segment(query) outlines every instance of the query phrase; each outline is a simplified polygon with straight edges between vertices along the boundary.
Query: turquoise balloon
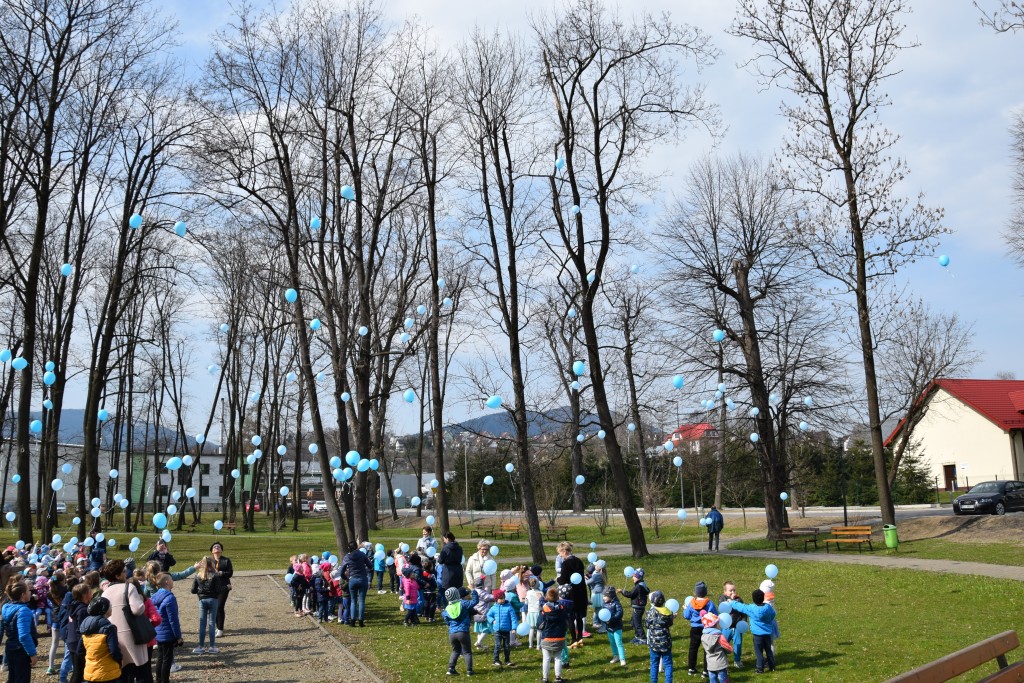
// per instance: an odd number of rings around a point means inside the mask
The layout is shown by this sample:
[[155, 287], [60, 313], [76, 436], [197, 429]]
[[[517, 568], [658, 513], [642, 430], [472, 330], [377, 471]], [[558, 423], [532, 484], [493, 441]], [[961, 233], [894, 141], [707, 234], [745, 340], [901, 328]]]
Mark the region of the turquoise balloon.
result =
[[292, 288], [286, 289], [285, 296], [286, 300], [290, 303], [293, 303], [297, 301], [298, 295], [297, 291]]
[[60, 272], [63, 277], [68, 277], [73, 273], [73, 268], [71, 264], [65, 262], [60, 268]]
[[136, 213], [130, 217], [129, 222], [129, 227], [132, 229], [138, 229], [142, 227], [143, 223], [143, 218], [140, 214]]
[[164, 529], [167, 524], [167, 516], [163, 513], [157, 513], [153, 515], [152, 521], [153, 525], [158, 529]]
[[186, 223], [182, 221], [177, 221], [174, 226], [174, 232], [180, 237], [185, 237], [187, 232], [187, 228]]

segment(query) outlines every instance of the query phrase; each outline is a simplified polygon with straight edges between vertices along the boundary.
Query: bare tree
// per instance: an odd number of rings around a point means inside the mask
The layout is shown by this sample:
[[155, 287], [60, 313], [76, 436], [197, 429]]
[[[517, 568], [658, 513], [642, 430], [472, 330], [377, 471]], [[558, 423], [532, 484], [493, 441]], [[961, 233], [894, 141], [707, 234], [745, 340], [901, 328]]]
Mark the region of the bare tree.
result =
[[1006, 237], [1011, 254], [1018, 264], [1024, 267], [1024, 112], [1015, 112], [1011, 126], [1011, 147], [1015, 166], [1012, 183], [1014, 202]]
[[[707, 35], [692, 26], [675, 24], [666, 17], [644, 15], [627, 22], [607, 11], [598, 0], [580, 0], [552, 18], [539, 21], [534, 25], [541, 56], [543, 77], [552, 97], [555, 135], [552, 147], [557, 160], [549, 172], [551, 212], [556, 227], [551, 240], [565, 250], [570, 273], [581, 293], [579, 310], [597, 413], [607, 435], [604, 443], [634, 557], [648, 555], [643, 529], [632, 498], [605, 383], [594, 305], [604, 277], [614, 229], [634, 207], [632, 200], [648, 180], [637, 168], [643, 153], [653, 145], [677, 135], [684, 127], [695, 125], [714, 127], [718, 112], [705, 100], [703, 86], [683, 87], [679, 59], [686, 59], [700, 69], [718, 56]], [[593, 242], [589, 242], [584, 218], [595, 221]], [[567, 207], [592, 204], [593, 210], [571, 214]]]
[[784, 148], [786, 183], [809, 198], [802, 237], [819, 268], [853, 297], [865, 380], [867, 412], [882, 518], [887, 525], [895, 522], [893, 503], [886, 473], [871, 307], [871, 290], [897, 272], [902, 266], [931, 251], [935, 238], [946, 231], [941, 225], [942, 211], [902, 197], [898, 188], [909, 171], [905, 163], [891, 154], [899, 137], [880, 123], [880, 110], [890, 102], [884, 87], [896, 72], [896, 58], [913, 44], [904, 39], [903, 17], [909, 10], [904, 0], [875, 0], [835, 3], [824, 0], [742, 0], [731, 33], [752, 40], [758, 52], [750, 64], [766, 84], [776, 84], [797, 96], [797, 103], [781, 106], [794, 129]]
[[[973, 4], [981, 13], [981, 22], [983, 26], [987, 26], [1000, 33], [1024, 30], [1024, 5], [1015, 0], [999, 0], [993, 9], [986, 9], [978, 0], [974, 0]], [[986, 1], [985, 5], [990, 4]]]

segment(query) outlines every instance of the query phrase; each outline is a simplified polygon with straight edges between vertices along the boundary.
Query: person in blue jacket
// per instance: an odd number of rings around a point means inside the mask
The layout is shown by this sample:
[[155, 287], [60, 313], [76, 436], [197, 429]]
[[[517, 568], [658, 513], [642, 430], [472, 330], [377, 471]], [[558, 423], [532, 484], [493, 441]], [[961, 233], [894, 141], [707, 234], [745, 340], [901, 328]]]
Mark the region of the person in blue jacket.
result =
[[[469, 592], [464, 588], [449, 587], [445, 592], [446, 607], [442, 611], [442, 616], [449, 629], [449, 639], [451, 646], [451, 653], [448, 666], [447, 675], [457, 675], [456, 667], [460, 655], [466, 659], [467, 676], [473, 674], [472, 651], [469, 634], [474, 608], [478, 601], [478, 595], [476, 591]], [[462, 598], [467, 595], [471, 596], [468, 600]]]
[[772, 646], [773, 623], [776, 617], [776, 612], [770, 604], [765, 603], [765, 593], [759, 589], [755, 589], [752, 594], [753, 604], [733, 603], [732, 608], [734, 612], [739, 612], [748, 616], [750, 624], [750, 631], [753, 637], [753, 641], [756, 658], [756, 673], [764, 673], [766, 663], [769, 671], [775, 671], [775, 661]]
[[[718, 610], [715, 604], [707, 595], [707, 584], [703, 581], [698, 581], [695, 586], [693, 596], [686, 606], [683, 615], [690, 623], [688, 662], [688, 675], [696, 675], [698, 654], [703, 652], [702, 641], [704, 625], [701, 617], [707, 612], [718, 614]], [[706, 655], [704, 670], [706, 672]]]
[[724, 518], [720, 511], [713, 505], [710, 511], [706, 516], [709, 521], [707, 527], [709, 535], [709, 541], [708, 550], [719, 551], [719, 546], [720, 534], [724, 526]]
[[350, 595], [350, 611], [348, 617], [349, 626], [356, 626], [357, 620], [359, 628], [364, 626], [366, 596], [369, 585], [369, 573], [372, 568], [372, 559], [354, 543], [350, 543], [349, 551], [344, 558], [339, 570], [347, 576]]
[[11, 683], [30, 683], [31, 669], [37, 662], [37, 650], [38, 636], [36, 632], [34, 614], [27, 604], [32, 591], [24, 580], [9, 585], [6, 592], [10, 602], [4, 604], [0, 613], [3, 631], [6, 640], [5, 657], [9, 675], [7, 680]]
[[93, 590], [85, 581], [75, 585], [71, 592], [72, 600], [66, 612], [67, 625], [66, 647], [70, 654], [62, 664], [59, 676], [59, 683], [80, 683], [84, 680], [85, 650], [81, 635], [81, 627], [88, 614], [87, 607], [93, 597]]
[[618, 597], [615, 587], [609, 585], [604, 589], [602, 598], [603, 602], [603, 608], [609, 612], [609, 619], [603, 624], [606, 629], [612, 653], [610, 664], [626, 665], [626, 657], [622, 639], [624, 611]]
[[175, 648], [183, 645], [183, 640], [180, 624], [177, 600], [173, 592], [174, 581], [171, 575], [165, 572], [160, 574], [156, 578], [156, 582], [159, 587], [152, 599], [153, 604], [156, 608], [162, 620], [156, 627], [157, 654], [156, 665], [156, 683], [169, 683], [171, 670], [174, 660]]
[[494, 603], [488, 612], [487, 619], [494, 633], [494, 666], [500, 666], [500, 653], [504, 651], [505, 666], [510, 667], [515, 666], [510, 660], [510, 647], [511, 633], [516, 630], [519, 622], [517, 612], [508, 602], [505, 591], [499, 588], [493, 591]]

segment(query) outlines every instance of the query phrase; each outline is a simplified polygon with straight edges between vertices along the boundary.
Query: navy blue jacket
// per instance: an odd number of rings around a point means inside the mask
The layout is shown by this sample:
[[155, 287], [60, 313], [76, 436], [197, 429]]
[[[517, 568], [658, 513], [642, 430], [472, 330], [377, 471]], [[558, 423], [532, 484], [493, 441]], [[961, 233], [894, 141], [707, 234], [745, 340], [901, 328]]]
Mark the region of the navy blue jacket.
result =
[[623, 629], [623, 617], [624, 611], [620, 601], [616, 597], [609, 602], [604, 602], [604, 608], [609, 610], [611, 615], [608, 621], [604, 623], [609, 631], [618, 631]]
[[709, 532], [720, 532], [724, 526], [724, 516], [716, 509], [712, 509], [706, 516], [712, 521], [708, 526]]
[[368, 581], [369, 573], [372, 568], [372, 560], [368, 555], [357, 549], [347, 554], [341, 564], [340, 571], [347, 574], [349, 582], [360, 579]]
[[165, 643], [176, 642], [182, 638], [176, 597], [171, 591], [161, 588], [152, 596], [152, 601], [162, 620], [160, 624], [156, 626], [156, 639], [158, 643]]
[[438, 564], [444, 567], [442, 576], [441, 587], [441, 592], [448, 588], [452, 587], [461, 588], [464, 582], [464, 570], [462, 564], [464, 556], [462, 548], [458, 543], [453, 541], [445, 544], [437, 557]]
[[81, 628], [83, 622], [88, 616], [87, 606], [78, 600], [73, 600], [67, 610], [68, 618], [66, 643], [71, 652], [77, 654], [81, 654], [85, 651], [82, 649]]

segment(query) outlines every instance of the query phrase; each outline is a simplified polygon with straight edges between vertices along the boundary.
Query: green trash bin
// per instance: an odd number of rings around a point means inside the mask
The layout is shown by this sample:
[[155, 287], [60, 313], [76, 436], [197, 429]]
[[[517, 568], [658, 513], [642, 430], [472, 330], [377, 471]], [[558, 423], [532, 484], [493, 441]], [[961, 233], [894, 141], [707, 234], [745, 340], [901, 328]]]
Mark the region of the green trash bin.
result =
[[899, 544], [897, 532], [897, 527], [894, 525], [884, 525], [883, 530], [886, 546], [891, 549], [897, 549]]

